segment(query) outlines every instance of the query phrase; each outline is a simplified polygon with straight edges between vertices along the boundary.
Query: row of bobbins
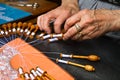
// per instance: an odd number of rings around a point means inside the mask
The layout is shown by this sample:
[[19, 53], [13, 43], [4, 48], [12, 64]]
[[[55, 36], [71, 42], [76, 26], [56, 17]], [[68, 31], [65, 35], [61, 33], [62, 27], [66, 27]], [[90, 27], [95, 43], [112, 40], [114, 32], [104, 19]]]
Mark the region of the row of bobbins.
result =
[[22, 80], [56, 80], [54, 78], [45, 71], [44, 71], [38, 67], [36, 67], [36, 71], [33, 67], [30, 71], [30, 73], [26, 72], [25, 73], [22, 67], [19, 67], [18, 70], [20, 77]]
[[52, 42], [60, 40], [63, 38], [63, 33], [57, 34], [52, 33], [54, 34], [46, 34], [45, 36], [45, 33], [42, 33], [38, 35], [37, 34], [36, 38], [41, 40], [45, 40], [48, 39], [48, 42]]
[[15, 23], [11, 24], [13, 23], [3, 24], [1, 28], [0, 26], [0, 37], [5, 37], [3, 36], [9, 37], [10, 35], [17, 34], [20, 36], [20, 35], [29, 36], [30, 39], [32, 39], [37, 31], [38, 30], [38, 26], [36, 25], [31, 24], [33, 23], [29, 23], [23, 22], [25, 23], [19, 22], [17, 23]]
[[3, 36], [8, 37], [11, 35], [17, 34], [19, 36], [23, 36], [24, 35], [26, 37], [30, 37], [28, 38], [33, 39], [35, 35], [36, 35], [36, 38], [41, 40], [45, 40], [48, 39], [48, 42], [52, 42], [57, 41], [63, 38], [63, 33], [58, 34], [52, 33], [54, 34], [47, 34], [44, 32], [39, 31], [42, 32], [38, 35], [37, 36], [36, 33], [39, 29], [40, 28], [36, 25], [31, 24], [33, 23], [29, 23], [23, 22], [25, 23], [19, 22], [17, 23], [13, 23], [3, 24], [1, 28], [0, 26], [0, 37], [5, 37]]

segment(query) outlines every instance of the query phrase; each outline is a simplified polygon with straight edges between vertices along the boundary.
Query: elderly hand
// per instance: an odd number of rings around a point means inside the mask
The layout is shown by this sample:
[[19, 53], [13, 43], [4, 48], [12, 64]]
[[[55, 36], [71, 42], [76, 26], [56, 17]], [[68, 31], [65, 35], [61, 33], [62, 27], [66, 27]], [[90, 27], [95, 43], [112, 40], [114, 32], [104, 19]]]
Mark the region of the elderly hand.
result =
[[78, 5], [77, 0], [71, 0], [73, 1], [67, 0], [62, 0], [65, 2], [61, 4], [62, 5], [57, 8], [49, 12], [38, 17], [37, 23], [40, 28], [40, 30], [43, 30], [48, 33], [51, 33], [51, 30], [49, 25], [50, 21], [54, 20], [54, 29], [55, 33], [61, 33], [61, 26], [65, 21], [66, 19], [74, 14], [79, 11], [79, 9]]
[[120, 17], [120, 15], [117, 15], [115, 9], [114, 11], [112, 10], [100, 9], [98, 10], [82, 10], [80, 11], [76, 14], [67, 19], [65, 24], [64, 28], [66, 31], [65, 35], [64, 33], [64, 37], [63, 39], [65, 40], [70, 38], [74, 40], [85, 40], [95, 38], [107, 32], [117, 30], [118, 28], [116, 27], [120, 26], [120, 20], [118, 20], [118, 17]]

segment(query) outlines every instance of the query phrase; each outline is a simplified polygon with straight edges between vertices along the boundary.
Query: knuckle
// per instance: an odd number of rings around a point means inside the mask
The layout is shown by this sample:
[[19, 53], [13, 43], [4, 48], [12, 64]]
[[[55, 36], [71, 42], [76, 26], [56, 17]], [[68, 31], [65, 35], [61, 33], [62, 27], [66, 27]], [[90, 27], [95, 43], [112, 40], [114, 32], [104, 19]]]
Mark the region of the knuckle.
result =
[[82, 10], [83, 14], [87, 14], [89, 11], [89, 9], [86, 9]]
[[72, 29], [72, 32], [70, 28], [68, 31], [69, 36], [70, 35], [73, 36], [74, 35], [74, 31]]
[[40, 21], [41, 16], [39, 16], [38, 15], [37, 20]]
[[67, 19], [69, 20], [66, 20], [66, 24], [67, 26], [71, 26], [71, 19]]
[[86, 21], [86, 23], [90, 23], [94, 22], [94, 19], [89, 17], [88, 18]]
[[54, 24], [55, 27], [58, 27], [61, 23], [59, 21], [55, 21]]

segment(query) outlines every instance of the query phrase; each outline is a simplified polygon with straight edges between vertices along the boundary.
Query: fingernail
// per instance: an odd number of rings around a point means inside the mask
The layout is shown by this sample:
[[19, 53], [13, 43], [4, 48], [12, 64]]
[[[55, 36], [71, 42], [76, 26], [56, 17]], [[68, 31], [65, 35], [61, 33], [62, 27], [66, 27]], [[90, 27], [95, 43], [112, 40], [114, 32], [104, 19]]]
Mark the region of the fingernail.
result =
[[63, 40], [67, 40], [67, 38], [63, 37]]

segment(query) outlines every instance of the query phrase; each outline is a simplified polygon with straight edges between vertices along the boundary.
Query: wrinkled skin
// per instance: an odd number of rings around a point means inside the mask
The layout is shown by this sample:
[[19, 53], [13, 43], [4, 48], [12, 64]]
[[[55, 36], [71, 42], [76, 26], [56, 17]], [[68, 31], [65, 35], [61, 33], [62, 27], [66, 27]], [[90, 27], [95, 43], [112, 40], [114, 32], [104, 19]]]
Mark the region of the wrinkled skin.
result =
[[[69, 2], [65, 3], [55, 9], [54, 8], [51, 12], [50, 10], [49, 12], [38, 17], [37, 23], [40, 28], [40, 30], [42, 30], [48, 33], [51, 33], [51, 30], [49, 26], [50, 21], [54, 20], [54, 29], [55, 33], [60, 33], [62, 32], [61, 27], [61, 26], [65, 21], [64, 28], [65, 32], [64, 35], [63, 40], [71, 39], [81, 41], [81, 40], [85, 40], [95, 38], [100, 36], [106, 33], [111, 31], [115, 31], [120, 30], [120, 21], [118, 17], [120, 17], [120, 11], [118, 10], [109, 10], [105, 9], [91, 10], [86, 10], [88, 9], [83, 10], [79, 10], [78, 4], [68, 3]], [[80, 31], [76, 30], [75, 25], [76, 24], [78, 24], [79, 25], [81, 29]]]
[[[82, 10], [77, 13], [69, 18], [67, 20], [65, 24], [65, 25], [64, 29], [68, 31], [64, 34], [64, 40], [71, 38], [74, 40], [83, 40], [95, 38], [100, 36], [106, 33], [107, 32], [111, 31], [115, 31], [120, 28], [118, 27], [120, 22], [119, 18], [118, 20], [119, 14], [115, 14], [118, 12], [115, 11], [103, 9], [95, 10], [89, 10], [85, 9], [87, 10]], [[71, 25], [75, 25], [73, 24], [77, 24], [83, 29], [79, 32], [77, 32], [76, 28], [74, 28], [76, 27]], [[79, 34], [82, 33], [82, 34], [80, 37]]]
[[43, 30], [48, 33], [51, 33], [50, 26], [49, 25], [50, 21], [54, 20], [54, 29], [55, 33], [61, 33], [61, 25], [70, 17], [79, 11], [79, 9], [78, 4], [75, 3], [74, 5], [71, 1], [70, 3], [68, 2], [67, 2], [65, 3], [53, 10], [52, 10], [49, 12], [38, 17], [37, 22], [37, 23], [40, 28], [40, 30]]

